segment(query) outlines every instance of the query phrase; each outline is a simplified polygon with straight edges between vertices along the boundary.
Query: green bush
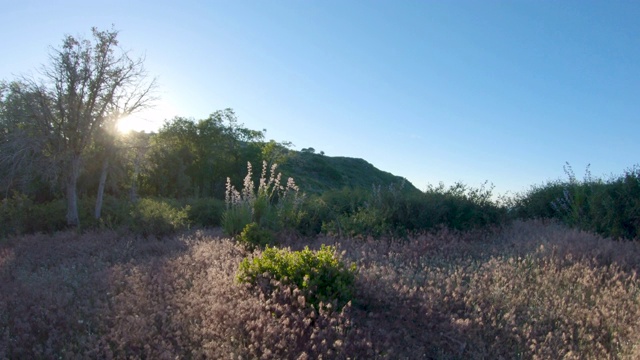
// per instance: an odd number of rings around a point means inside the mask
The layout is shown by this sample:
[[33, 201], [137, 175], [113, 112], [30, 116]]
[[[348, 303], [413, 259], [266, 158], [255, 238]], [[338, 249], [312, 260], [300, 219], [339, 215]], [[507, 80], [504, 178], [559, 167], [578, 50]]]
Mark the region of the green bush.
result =
[[189, 199], [185, 204], [190, 206], [188, 213], [188, 216], [191, 224], [206, 227], [215, 227], [221, 225], [221, 220], [224, 209], [224, 202], [221, 200], [213, 198], [199, 198], [195, 199]]
[[39, 232], [48, 233], [52, 233], [63, 230], [68, 227], [66, 218], [67, 208], [66, 200], [62, 199], [58, 199], [46, 203], [34, 205], [31, 211], [28, 215], [29, 220], [26, 229], [26, 233], [34, 233]]
[[66, 204], [64, 200], [60, 199], [54, 200], [46, 203], [36, 204], [24, 194], [15, 193], [12, 197], [3, 199], [0, 206], [0, 237], [41, 232], [46, 233], [51, 233], [62, 230], [66, 228]]
[[134, 204], [127, 199], [121, 199], [108, 195], [104, 195], [100, 219], [95, 219], [95, 197], [85, 197], [80, 199], [78, 204], [79, 208], [80, 224], [83, 229], [94, 229], [99, 228], [116, 229], [125, 226], [130, 226], [131, 220], [131, 215]]
[[513, 197], [510, 215], [513, 219], [555, 218], [559, 218], [559, 214], [553, 206], [554, 201], [562, 198], [567, 185], [559, 181], [550, 181], [543, 185], [534, 185], [527, 191], [523, 193], [517, 194]]
[[[478, 188], [473, 188], [461, 183], [456, 183], [448, 188], [441, 184], [437, 187], [430, 186], [425, 193], [423, 201], [423, 209], [420, 213], [423, 221], [431, 222], [429, 228], [443, 225], [449, 228], [459, 230], [468, 230], [504, 224], [506, 217], [506, 209], [492, 199], [492, 187], [487, 188], [484, 184]], [[429, 217], [435, 220], [429, 221], [424, 217]]]
[[244, 259], [240, 264], [237, 275], [238, 282], [259, 285], [260, 280], [265, 277], [277, 280], [283, 283], [297, 287], [305, 296], [307, 302], [317, 307], [320, 302], [329, 302], [336, 301], [339, 307], [343, 306], [353, 298], [356, 269], [355, 264], [348, 266], [343, 262], [337, 253], [335, 247], [322, 245], [321, 249], [317, 251], [312, 251], [307, 247], [301, 251], [294, 251], [267, 246], [260, 256], [252, 259]]
[[[330, 207], [335, 212], [323, 222], [323, 230], [330, 233], [352, 236], [385, 236], [404, 237], [411, 233], [426, 231], [443, 226], [458, 230], [467, 230], [502, 224], [506, 219], [506, 208], [492, 200], [491, 188], [471, 188], [459, 182], [448, 188], [441, 184], [437, 187], [430, 186], [423, 194], [403, 192], [402, 184], [385, 187], [375, 187], [363, 196], [361, 191], [353, 192], [332, 193]], [[357, 194], [355, 199], [349, 197], [351, 193]]]
[[350, 215], [356, 213], [361, 208], [365, 206], [371, 195], [369, 190], [361, 188], [348, 188], [347, 187], [337, 190], [329, 190], [324, 192], [321, 197], [322, 201], [334, 215], [343, 215], [341, 214]]
[[27, 226], [30, 220], [29, 215], [32, 210], [33, 203], [26, 195], [16, 192], [11, 197], [3, 199], [0, 203], [0, 225], [0, 237], [5, 237], [11, 235], [19, 235], [27, 232]]
[[268, 245], [273, 244], [274, 240], [274, 237], [272, 232], [266, 229], [261, 229], [257, 223], [253, 222], [245, 226], [245, 227], [238, 237], [238, 241], [246, 246], [251, 249], [258, 247], [262, 248]]
[[189, 224], [189, 219], [188, 215], [190, 208], [189, 204], [183, 208], [179, 208], [174, 204], [173, 206], [168, 200], [152, 199], [142, 199], [135, 204], [131, 212], [131, 220], [130, 229], [135, 233], [140, 234], [146, 237], [152, 235], [159, 237], [172, 234], [179, 230], [188, 228]]
[[[10, 198], [2, 200], [0, 207], [0, 224], [4, 224], [0, 228], [0, 236], [6, 236], [12, 234], [21, 234], [42, 232], [51, 233], [67, 229], [66, 218], [67, 204], [65, 199], [56, 199], [48, 202], [36, 204], [25, 195], [15, 194]], [[131, 205], [129, 201], [119, 199], [109, 196], [105, 196], [102, 209], [102, 217], [99, 221], [94, 218], [95, 198], [89, 197], [81, 198], [78, 202], [78, 210], [82, 229], [88, 229], [101, 227], [114, 228], [130, 224]]]
[[322, 228], [325, 233], [343, 236], [355, 237], [364, 236], [372, 236], [376, 238], [386, 235], [390, 235], [396, 232], [388, 222], [388, 217], [385, 216], [381, 210], [374, 208], [362, 208], [353, 214], [349, 215], [342, 214], [337, 216], [337, 218], [329, 222], [326, 222]]
[[559, 220], [568, 225], [605, 236], [617, 238], [636, 239], [640, 236], [640, 170], [637, 166], [627, 170], [622, 175], [606, 180], [591, 178], [588, 167], [583, 181], [577, 180], [569, 164], [565, 164], [565, 172], [568, 177], [568, 181], [560, 181], [550, 182], [543, 186], [533, 187], [531, 191], [514, 199], [513, 217], [526, 218], [553, 218]]

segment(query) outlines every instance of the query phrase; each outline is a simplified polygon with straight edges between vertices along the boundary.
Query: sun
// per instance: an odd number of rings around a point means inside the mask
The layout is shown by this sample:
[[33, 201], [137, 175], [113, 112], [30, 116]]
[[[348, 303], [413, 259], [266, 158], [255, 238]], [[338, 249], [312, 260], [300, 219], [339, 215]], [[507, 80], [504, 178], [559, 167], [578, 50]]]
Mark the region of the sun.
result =
[[143, 110], [122, 118], [118, 121], [117, 128], [120, 133], [127, 133], [131, 131], [143, 131], [148, 132], [157, 131], [165, 120], [172, 118], [176, 114], [172, 111], [172, 107], [165, 103], [162, 103], [148, 109]]

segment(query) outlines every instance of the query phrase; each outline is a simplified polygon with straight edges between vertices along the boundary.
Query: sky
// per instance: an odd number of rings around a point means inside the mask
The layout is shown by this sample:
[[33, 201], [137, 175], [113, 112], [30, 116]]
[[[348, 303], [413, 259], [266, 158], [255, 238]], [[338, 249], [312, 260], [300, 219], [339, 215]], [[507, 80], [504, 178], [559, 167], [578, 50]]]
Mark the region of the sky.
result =
[[455, 1], [382, 0], [164, 1], [66, 1], [0, 0], [0, 79], [11, 80], [25, 74], [37, 75], [37, 69], [47, 62], [51, 47], [59, 47], [65, 35], [90, 37], [91, 27], [119, 29], [120, 44], [135, 56], [145, 56], [146, 70], [159, 81], [156, 107], [129, 120], [131, 129], [153, 131], [175, 116], [203, 119], [217, 110], [232, 108], [243, 125], [254, 130], [266, 129], [266, 139], [292, 142], [298, 150], [311, 147], [329, 156], [361, 157], [380, 169], [404, 177], [420, 189], [443, 182], [448, 186], [458, 181], [477, 188], [487, 180], [497, 194], [515, 194], [556, 179], [567, 179], [562, 166], [568, 161], [580, 180], [589, 164], [592, 175], [607, 179], [640, 162], [640, 1]]

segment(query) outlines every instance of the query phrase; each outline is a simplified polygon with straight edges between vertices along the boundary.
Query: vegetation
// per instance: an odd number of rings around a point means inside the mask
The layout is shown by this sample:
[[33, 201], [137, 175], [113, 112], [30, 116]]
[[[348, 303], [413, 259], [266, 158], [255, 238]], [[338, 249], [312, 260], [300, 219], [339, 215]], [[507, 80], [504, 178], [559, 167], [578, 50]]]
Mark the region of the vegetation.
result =
[[260, 228], [258, 224], [254, 222], [251, 223], [247, 224], [237, 238], [238, 242], [245, 245], [249, 249], [253, 250], [257, 247], [262, 248], [274, 243], [274, 236], [271, 230], [265, 229]]
[[270, 281], [274, 280], [301, 291], [306, 301], [318, 308], [322, 302], [326, 304], [335, 302], [340, 309], [353, 298], [353, 286], [355, 278], [355, 264], [349, 267], [340, 260], [335, 247], [327, 246], [323, 244], [318, 251], [312, 251], [307, 247], [300, 251], [294, 251], [267, 246], [261, 254], [251, 260], [245, 259], [240, 263], [237, 275], [239, 282], [251, 284], [257, 286], [262, 285], [262, 290], [270, 294], [272, 290]]
[[[640, 258], [640, 170], [637, 166], [607, 180], [591, 178], [588, 167], [584, 180], [578, 180], [569, 164], [564, 167], [568, 179], [552, 181], [509, 198], [496, 198], [487, 183], [475, 188], [462, 184], [430, 186], [421, 192], [404, 179], [378, 170], [364, 160], [326, 156], [312, 148], [293, 151], [289, 142], [264, 141], [264, 132], [244, 128], [231, 109], [220, 110], [201, 120], [175, 117], [156, 132], [119, 135], [112, 131], [117, 118], [146, 105], [154, 81], [147, 82], [141, 60], [131, 60], [126, 53], [116, 56], [117, 32], [93, 30], [94, 42], [66, 37], [62, 49], [54, 51], [47, 78], [68, 85], [63, 88], [27, 79], [0, 84], [0, 278], [0, 358], [407, 358], [521, 358], [632, 359], [640, 357], [640, 282], [637, 275]], [[253, 173], [252, 164], [262, 164], [261, 174]], [[99, 59], [109, 63], [100, 76]]]
[[0, 155], [0, 165], [5, 168], [4, 179], [11, 187], [13, 182], [30, 182], [35, 173], [37, 181], [49, 180], [62, 186], [67, 204], [66, 220], [69, 226], [79, 226], [78, 201], [78, 180], [81, 174], [83, 156], [93, 148], [100, 149], [104, 155], [95, 215], [99, 217], [102, 195], [109, 165], [109, 156], [115, 146], [112, 133], [118, 119], [146, 106], [150, 100], [154, 82], [147, 82], [142, 59], [134, 60], [118, 47], [117, 30], [103, 31], [92, 28], [93, 41], [66, 36], [61, 47], [52, 51], [50, 64], [43, 67], [41, 73], [43, 78], [38, 80], [26, 78], [6, 84], [0, 84]]
[[348, 188], [371, 188], [373, 184], [385, 187], [400, 183], [404, 183], [402, 190], [406, 193], [419, 193], [420, 191], [404, 179], [386, 172], [379, 170], [365, 160], [345, 157], [331, 157], [310, 152], [304, 149], [299, 152], [287, 151], [287, 155], [279, 160], [281, 171], [287, 176], [296, 179], [305, 193], [312, 194], [321, 194], [330, 190]]
[[[53, 235], [29, 235], [7, 239], [0, 246], [0, 358], [141, 358], [255, 358], [278, 359], [319, 358], [395, 358], [475, 359], [500, 358], [637, 359], [640, 355], [640, 282], [637, 276], [640, 252], [637, 242], [617, 242], [550, 222], [518, 221], [495, 233], [440, 231], [394, 241], [368, 239], [359, 241], [329, 237], [279, 239], [292, 252], [272, 248], [268, 251], [292, 258], [307, 246], [309, 258], [294, 270], [310, 264], [323, 244], [341, 249], [343, 263], [355, 263], [358, 268], [350, 303], [313, 308], [300, 285], [274, 279], [269, 282], [270, 292], [256, 292], [255, 285], [238, 283], [237, 276], [248, 254], [244, 247], [214, 231], [199, 231], [158, 240], [137, 238], [110, 231], [88, 232], [80, 236], [73, 232], [60, 232]], [[285, 271], [286, 267], [274, 264], [272, 272]], [[263, 257], [266, 251], [254, 253], [254, 260]]]
[[222, 216], [222, 222], [223, 228], [228, 235], [235, 236], [249, 224], [254, 223], [259, 226], [278, 231], [283, 229], [295, 227], [302, 198], [299, 194], [299, 189], [292, 178], [288, 179], [286, 185], [281, 185], [281, 173], [276, 174], [277, 164], [273, 164], [268, 175], [267, 170], [267, 164], [265, 160], [262, 170], [257, 191], [254, 186], [251, 162], [247, 164], [247, 174], [244, 179], [242, 191], [238, 191], [231, 183], [231, 179], [227, 177], [227, 187], [225, 198], [227, 208]]
[[552, 218], [563, 222], [567, 225], [598, 233], [604, 236], [626, 239], [637, 239], [640, 235], [640, 169], [636, 166], [625, 171], [622, 175], [614, 176], [607, 180], [593, 179], [587, 167], [584, 181], [578, 181], [570, 165], [566, 163], [565, 170], [569, 181], [558, 181], [549, 183], [544, 186], [533, 187], [528, 193], [522, 194], [514, 200], [514, 216], [522, 218]]

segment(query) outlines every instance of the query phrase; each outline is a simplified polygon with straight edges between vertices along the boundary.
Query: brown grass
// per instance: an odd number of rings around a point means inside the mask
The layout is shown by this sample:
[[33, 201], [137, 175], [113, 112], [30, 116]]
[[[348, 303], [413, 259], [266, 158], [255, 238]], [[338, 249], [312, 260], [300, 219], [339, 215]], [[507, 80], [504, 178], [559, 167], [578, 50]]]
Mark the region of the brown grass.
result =
[[110, 232], [86, 234], [63, 233], [52, 236], [36, 235], [11, 239], [0, 245], [0, 358], [177, 358], [306, 359], [325, 358], [548, 359], [640, 359], [640, 282], [636, 274], [640, 263], [640, 244], [615, 242], [550, 223], [520, 222], [491, 235], [442, 231], [402, 241], [281, 238], [287, 246], [319, 248], [321, 243], [336, 244], [348, 260], [358, 263], [357, 296], [345, 309], [311, 310], [297, 290], [273, 283], [278, 291], [267, 297], [234, 281], [238, 264], [248, 253], [233, 242], [221, 237], [219, 232], [197, 232], [174, 238], [142, 240]]

